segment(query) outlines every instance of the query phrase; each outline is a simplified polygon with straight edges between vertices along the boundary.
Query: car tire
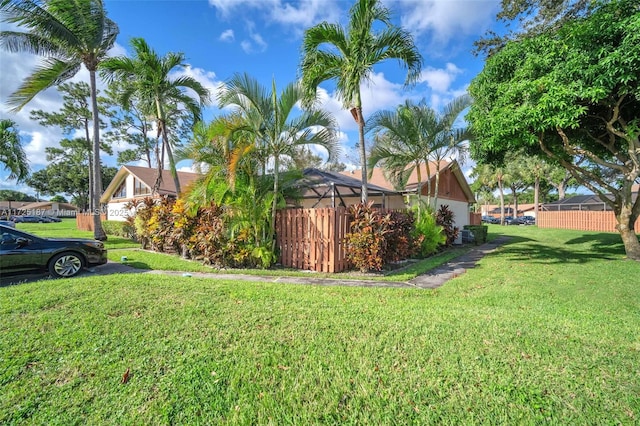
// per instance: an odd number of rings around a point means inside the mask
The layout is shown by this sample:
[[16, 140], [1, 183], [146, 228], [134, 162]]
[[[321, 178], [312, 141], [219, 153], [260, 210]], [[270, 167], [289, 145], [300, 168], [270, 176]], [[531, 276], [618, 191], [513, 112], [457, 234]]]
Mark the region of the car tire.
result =
[[84, 260], [81, 255], [73, 252], [64, 252], [56, 255], [50, 260], [48, 268], [51, 276], [58, 278], [68, 278], [76, 276], [82, 269], [84, 265]]

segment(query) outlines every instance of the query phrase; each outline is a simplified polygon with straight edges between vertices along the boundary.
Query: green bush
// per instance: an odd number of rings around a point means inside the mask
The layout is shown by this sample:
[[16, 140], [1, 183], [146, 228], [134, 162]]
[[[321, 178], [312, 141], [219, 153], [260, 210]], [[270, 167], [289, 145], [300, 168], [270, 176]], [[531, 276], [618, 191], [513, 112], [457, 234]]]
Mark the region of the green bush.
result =
[[106, 234], [111, 235], [117, 236], [130, 239], [135, 239], [135, 229], [130, 221], [110, 221], [108, 220], [101, 223]]
[[417, 250], [417, 246], [414, 236], [414, 217], [412, 213], [396, 212], [386, 213], [372, 208], [372, 202], [365, 204], [352, 205], [349, 209], [350, 219], [350, 232], [345, 237], [346, 255], [349, 261], [363, 272], [374, 270], [381, 270], [388, 263], [403, 260], [414, 256]]
[[413, 233], [413, 237], [418, 245], [420, 254], [421, 256], [426, 257], [436, 252], [441, 245], [445, 244], [446, 240], [446, 235], [444, 234], [442, 226], [438, 225], [432, 211], [425, 205], [420, 206], [415, 206], [413, 210], [416, 217]]
[[387, 243], [385, 239], [385, 235], [390, 232], [391, 216], [383, 214], [379, 211], [372, 209], [372, 203], [371, 201], [366, 204], [361, 204], [353, 205], [349, 207], [349, 213], [351, 221], [350, 228], [351, 232], [345, 235], [346, 254], [347, 258], [351, 262], [362, 272], [367, 272], [373, 270], [381, 270], [385, 261], [385, 255], [387, 248]]
[[463, 228], [470, 231], [474, 237], [474, 243], [477, 245], [484, 243], [487, 241], [488, 226], [484, 225], [465, 225]]

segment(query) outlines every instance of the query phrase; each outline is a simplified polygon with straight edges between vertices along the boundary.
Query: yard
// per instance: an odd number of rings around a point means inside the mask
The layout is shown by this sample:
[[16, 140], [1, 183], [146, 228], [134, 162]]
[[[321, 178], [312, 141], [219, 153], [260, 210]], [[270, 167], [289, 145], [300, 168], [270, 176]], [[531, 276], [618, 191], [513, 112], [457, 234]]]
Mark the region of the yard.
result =
[[285, 285], [158, 276], [134, 275], [42, 281], [0, 288], [0, 423], [113, 424], [223, 423], [238, 424], [338, 424], [516, 424], [545, 423], [568, 424], [638, 424], [640, 417], [640, 264], [623, 260], [624, 252], [619, 235], [491, 225], [489, 233], [512, 235], [512, 241], [480, 261], [477, 267], [435, 291]]

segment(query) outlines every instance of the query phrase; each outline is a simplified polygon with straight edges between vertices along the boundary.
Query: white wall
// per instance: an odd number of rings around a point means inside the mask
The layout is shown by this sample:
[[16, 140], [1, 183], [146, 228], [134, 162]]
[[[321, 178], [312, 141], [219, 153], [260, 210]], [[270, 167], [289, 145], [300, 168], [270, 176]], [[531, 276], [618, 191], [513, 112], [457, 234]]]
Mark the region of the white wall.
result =
[[108, 203], [107, 208], [107, 220], [122, 221], [126, 221], [127, 217], [135, 215], [135, 209], [127, 209], [125, 206], [129, 203], [128, 202], [112, 202]]

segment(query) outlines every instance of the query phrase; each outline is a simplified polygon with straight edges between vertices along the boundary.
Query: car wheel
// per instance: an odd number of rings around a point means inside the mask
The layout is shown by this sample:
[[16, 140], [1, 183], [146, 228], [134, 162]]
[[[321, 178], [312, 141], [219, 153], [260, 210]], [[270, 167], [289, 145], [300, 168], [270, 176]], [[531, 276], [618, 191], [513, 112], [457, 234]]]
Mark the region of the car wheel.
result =
[[49, 271], [52, 276], [67, 278], [77, 275], [81, 270], [83, 266], [83, 260], [81, 255], [69, 252], [65, 252], [57, 255], [52, 258], [49, 263]]

